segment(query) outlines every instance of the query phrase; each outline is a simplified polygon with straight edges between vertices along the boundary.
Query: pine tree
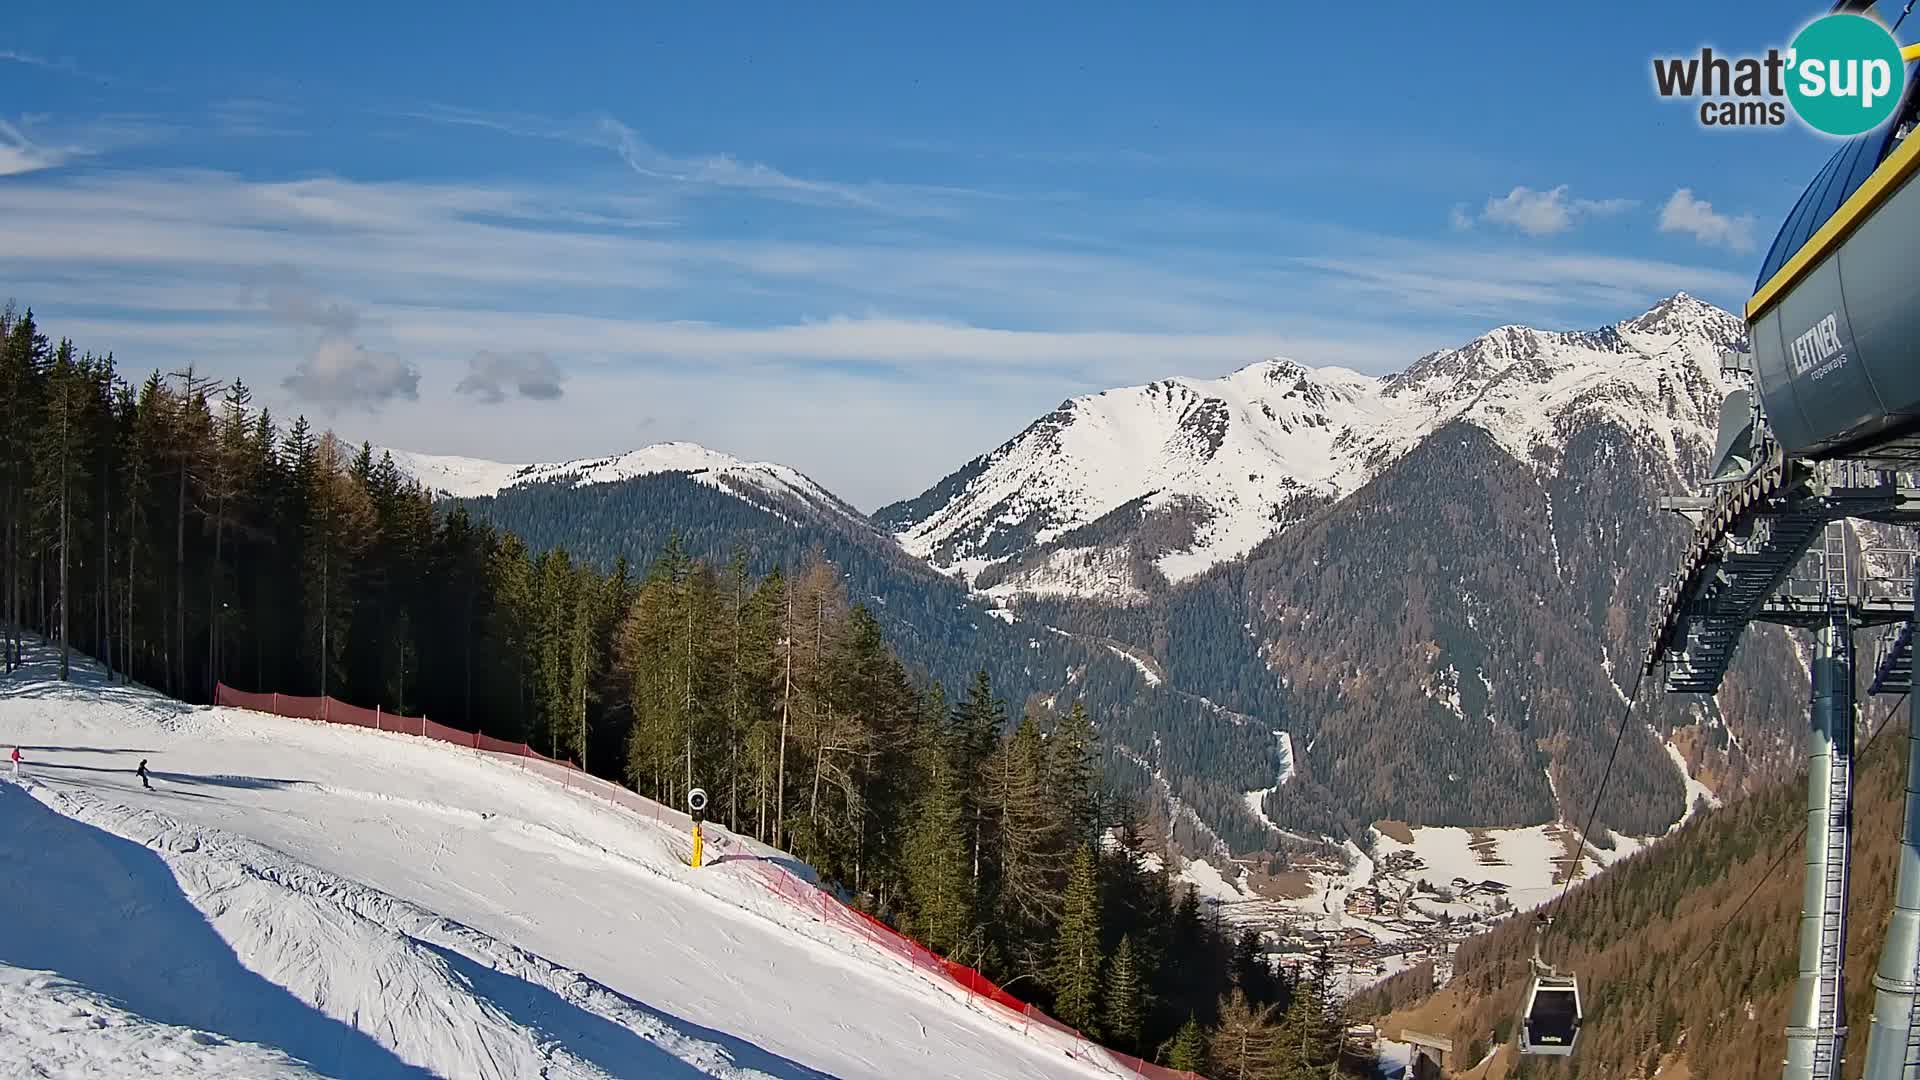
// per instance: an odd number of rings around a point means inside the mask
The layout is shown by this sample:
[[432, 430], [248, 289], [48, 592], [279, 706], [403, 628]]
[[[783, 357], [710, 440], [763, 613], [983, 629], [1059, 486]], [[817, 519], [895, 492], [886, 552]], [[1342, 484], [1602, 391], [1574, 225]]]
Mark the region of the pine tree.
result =
[[317, 665], [317, 679], [321, 696], [340, 691], [346, 679], [345, 661], [353, 612], [355, 568], [358, 556], [365, 549], [373, 523], [373, 513], [366, 493], [345, 469], [345, 447], [329, 433], [320, 439], [314, 458], [313, 487], [309, 494], [307, 590], [308, 641]]
[[944, 955], [953, 955], [969, 937], [973, 920], [975, 899], [958, 776], [942, 747], [935, 747], [927, 786], [915, 813], [915, 822], [908, 841], [907, 867], [909, 892], [914, 905], [913, 924], [927, 946]]
[[969, 827], [973, 874], [977, 882], [982, 877], [986, 822], [988, 811], [986, 802], [981, 796], [987, 777], [988, 764], [1005, 728], [1005, 707], [993, 694], [987, 670], [981, 669], [976, 674], [961, 705], [953, 715], [953, 760], [963, 779], [963, 804]]
[[1205, 1032], [1196, 1018], [1189, 1016], [1186, 1022], [1180, 1027], [1167, 1052], [1167, 1064], [1171, 1069], [1198, 1072], [1208, 1066], [1208, 1046]]
[[1323, 982], [1311, 977], [1298, 981], [1279, 1025], [1279, 1057], [1295, 1075], [1322, 1075], [1338, 1061], [1342, 1033], [1329, 1010], [1329, 1000]]
[[1057, 1018], [1085, 1032], [1093, 1032], [1097, 1026], [1102, 959], [1100, 949], [1100, 897], [1095, 855], [1091, 847], [1082, 847], [1076, 855], [1068, 879], [1062, 918], [1057, 934], [1051, 982], [1054, 988]]
[[1059, 719], [1048, 741], [1049, 779], [1071, 843], [1099, 843], [1101, 779], [1096, 751], [1096, 735], [1083, 702], [1077, 700], [1067, 714]]
[[1246, 926], [1236, 939], [1232, 965], [1232, 977], [1236, 985], [1252, 1003], [1267, 1003], [1275, 1000], [1275, 988], [1273, 973], [1264, 956], [1260, 930]]
[[1290, 1061], [1282, 1054], [1282, 1032], [1272, 1023], [1276, 1005], [1254, 1005], [1236, 988], [1220, 1005], [1220, 1020], [1209, 1041], [1210, 1074], [1218, 1080], [1263, 1080], [1276, 1075], [1286, 1077]]
[[1127, 934], [1121, 938], [1109, 965], [1105, 987], [1102, 1030], [1109, 1043], [1119, 1049], [1131, 1051], [1139, 1046], [1145, 1016], [1144, 987], [1137, 967], [1132, 936]]
[[88, 493], [85, 456], [90, 429], [85, 413], [89, 380], [75, 356], [72, 341], [61, 341], [45, 380], [44, 421], [33, 444], [35, 483], [32, 499], [39, 512], [35, 517], [36, 537], [42, 548], [57, 552], [57, 620], [53, 629], [60, 648], [60, 679], [68, 679], [71, 655], [70, 622], [72, 603], [70, 572], [73, 561], [76, 519], [84, 516]]
[[992, 873], [988, 880], [994, 915], [992, 925], [1005, 958], [1019, 973], [1039, 973], [1043, 966], [1042, 938], [1060, 920], [1064, 853], [1063, 831], [1044, 784], [1044, 746], [1037, 726], [1028, 715], [1001, 745], [988, 765], [985, 795], [989, 834], [983, 842]]

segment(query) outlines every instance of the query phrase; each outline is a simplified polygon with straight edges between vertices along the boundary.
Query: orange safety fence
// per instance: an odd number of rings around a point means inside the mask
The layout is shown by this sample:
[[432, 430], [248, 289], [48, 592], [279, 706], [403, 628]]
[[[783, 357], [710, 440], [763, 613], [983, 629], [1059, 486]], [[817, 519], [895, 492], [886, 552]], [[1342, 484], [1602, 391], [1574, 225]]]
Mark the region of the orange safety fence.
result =
[[[848, 931], [922, 972], [964, 990], [970, 999], [1002, 1008], [1020, 1019], [1024, 1029], [1034, 1023], [1076, 1040], [1079, 1045], [1068, 1054], [1127, 1075], [1163, 1080], [1202, 1080], [1196, 1074], [1162, 1066], [1106, 1048], [1012, 994], [972, 968], [939, 956], [927, 947], [774, 862], [756, 859], [746, 863], [770, 892], [817, 919]], [[332, 698], [244, 692], [216, 683], [215, 705], [425, 737], [502, 757], [564, 785], [581, 788], [642, 815], [686, 829], [692, 823], [688, 816], [621, 786], [579, 770], [572, 762], [548, 758], [528, 746], [442, 725], [423, 716], [409, 717], [350, 705]]]

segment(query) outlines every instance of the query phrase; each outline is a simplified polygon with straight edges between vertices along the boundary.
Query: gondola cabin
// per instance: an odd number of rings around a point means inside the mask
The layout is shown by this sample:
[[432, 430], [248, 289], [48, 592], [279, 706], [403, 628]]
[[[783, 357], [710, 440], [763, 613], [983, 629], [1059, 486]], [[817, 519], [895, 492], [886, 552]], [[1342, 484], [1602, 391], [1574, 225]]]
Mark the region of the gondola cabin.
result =
[[1582, 1012], [1576, 978], [1543, 974], [1536, 976], [1530, 988], [1519, 1026], [1518, 1050], [1521, 1054], [1559, 1056], [1570, 1056], [1574, 1051], [1582, 1020]]

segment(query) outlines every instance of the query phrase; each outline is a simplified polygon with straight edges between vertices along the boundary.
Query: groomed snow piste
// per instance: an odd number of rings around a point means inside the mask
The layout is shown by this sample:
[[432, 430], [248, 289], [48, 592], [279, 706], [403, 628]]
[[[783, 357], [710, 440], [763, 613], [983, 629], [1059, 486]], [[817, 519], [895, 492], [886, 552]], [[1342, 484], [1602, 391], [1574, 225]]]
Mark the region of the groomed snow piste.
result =
[[[765, 889], [762, 862], [785, 857], [720, 832], [720, 862], [697, 871], [684, 865], [685, 833], [473, 751], [423, 739], [225, 709], [187, 708], [140, 689], [109, 686], [92, 670], [61, 686], [43, 657], [0, 683], [0, 755], [18, 743], [26, 760], [20, 781], [0, 775], [0, 1075], [307, 1077], [1087, 1077], [1113, 1074], [1076, 1056], [1086, 1044], [981, 1008], [854, 935], [814, 919]], [[133, 768], [145, 758], [155, 786], [143, 791]]]

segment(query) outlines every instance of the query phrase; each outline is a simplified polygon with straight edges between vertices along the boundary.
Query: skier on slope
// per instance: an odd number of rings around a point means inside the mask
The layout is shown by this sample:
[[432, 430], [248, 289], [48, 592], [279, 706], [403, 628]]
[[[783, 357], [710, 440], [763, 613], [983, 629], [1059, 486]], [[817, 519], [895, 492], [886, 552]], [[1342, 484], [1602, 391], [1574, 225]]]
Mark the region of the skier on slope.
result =
[[151, 790], [151, 785], [148, 779], [147, 764], [146, 759], [142, 759], [137, 767], [136, 772], [140, 779], [145, 789]]
[[19, 747], [17, 745], [12, 748], [10, 758], [12, 763], [14, 778], [17, 780], [20, 774], [20, 768], [22, 757]]

